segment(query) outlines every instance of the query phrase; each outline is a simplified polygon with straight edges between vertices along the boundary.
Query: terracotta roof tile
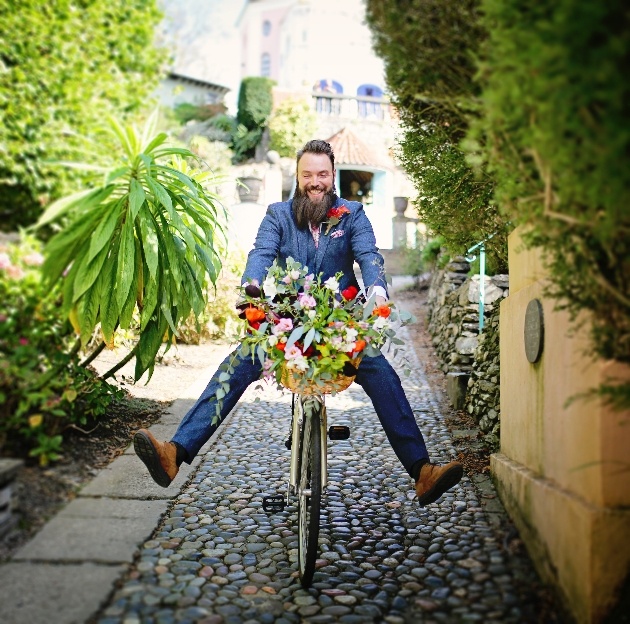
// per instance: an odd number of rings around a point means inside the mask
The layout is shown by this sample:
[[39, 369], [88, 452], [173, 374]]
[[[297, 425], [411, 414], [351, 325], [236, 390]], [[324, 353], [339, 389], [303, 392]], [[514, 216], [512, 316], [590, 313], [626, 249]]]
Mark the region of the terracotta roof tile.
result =
[[345, 127], [331, 137], [326, 140], [331, 144], [335, 155], [335, 163], [345, 165], [355, 165], [375, 167], [391, 167], [391, 163], [385, 163], [381, 157], [380, 159], [349, 127]]

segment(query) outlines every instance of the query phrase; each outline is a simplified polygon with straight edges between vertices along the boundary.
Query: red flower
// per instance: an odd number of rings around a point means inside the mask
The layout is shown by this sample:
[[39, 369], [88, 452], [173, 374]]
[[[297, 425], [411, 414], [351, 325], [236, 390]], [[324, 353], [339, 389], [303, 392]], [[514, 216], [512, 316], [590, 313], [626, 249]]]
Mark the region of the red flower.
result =
[[358, 289], [353, 285], [352, 285], [347, 288], [341, 291], [341, 294], [343, 298], [347, 300], [351, 300], [355, 298], [358, 293]]
[[286, 343], [279, 342], [276, 344], [276, 348], [279, 350], [284, 352], [286, 347]]
[[383, 305], [375, 307], [372, 313], [373, 315], [385, 318], [389, 317], [391, 313], [391, 308], [387, 305]]
[[343, 205], [337, 207], [333, 207], [328, 210], [327, 215], [328, 218], [335, 218], [339, 219], [345, 214], [349, 214], [350, 210]]

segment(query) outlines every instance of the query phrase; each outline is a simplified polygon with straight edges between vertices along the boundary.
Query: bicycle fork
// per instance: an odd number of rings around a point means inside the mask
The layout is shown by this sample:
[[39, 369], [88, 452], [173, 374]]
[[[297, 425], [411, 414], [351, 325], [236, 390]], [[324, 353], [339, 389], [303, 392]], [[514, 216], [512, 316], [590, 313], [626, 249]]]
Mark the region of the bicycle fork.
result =
[[[298, 482], [298, 474], [301, 450], [300, 445], [300, 436], [302, 427], [304, 423], [305, 414], [303, 405], [304, 397], [298, 397], [294, 404], [291, 434], [291, 451], [289, 480], [287, 492], [287, 505], [289, 504], [291, 494], [297, 494]], [[319, 401], [321, 406], [320, 411], [321, 447], [321, 481], [322, 491], [325, 491], [327, 484], [327, 449], [328, 445], [327, 426], [327, 413], [323, 396], [312, 396], [307, 399]]]

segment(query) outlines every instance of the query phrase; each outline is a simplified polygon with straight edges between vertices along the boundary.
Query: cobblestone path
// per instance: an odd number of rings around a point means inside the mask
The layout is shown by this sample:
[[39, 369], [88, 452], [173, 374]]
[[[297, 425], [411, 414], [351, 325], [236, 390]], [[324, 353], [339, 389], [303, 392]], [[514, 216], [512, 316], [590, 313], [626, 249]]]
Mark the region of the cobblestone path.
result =
[[[316, 623], [507, 622], [530, 622], [526, 597], [518, 588], [523, 579], [523, 566], [504, 552], [485, 516], [471, 481], [466, 477], [438, 502], [421, 509], [414, 501], [413, 484], [390, 448], [366, 394], [356, 385], [328, 401], [329, 424], [348, 425], [351, 430], [350, 440], [329, 442], [329, 486], [324, 497], [320, 538], [321, 555], [311, 590], [302, 589], [297, 578], [297, 514], [294, 506], [274, 515], [262, 511], [262, 496], [286, 492], [289, 456], [284, 444], [289, 429], [290, 395], [266, 388], [263, 393], [250, 387], [191, 481], [184, 487], [150, 540], [144, 544], [134, 566], [96, 620], [99, 624], [199, 623], [203, 624]], [[447, 462], [455, 456], [450, 437], [441, 420], [438, 402], [414, 353], [406, 353], [413, 372], [402, 380], [434, 462]]]

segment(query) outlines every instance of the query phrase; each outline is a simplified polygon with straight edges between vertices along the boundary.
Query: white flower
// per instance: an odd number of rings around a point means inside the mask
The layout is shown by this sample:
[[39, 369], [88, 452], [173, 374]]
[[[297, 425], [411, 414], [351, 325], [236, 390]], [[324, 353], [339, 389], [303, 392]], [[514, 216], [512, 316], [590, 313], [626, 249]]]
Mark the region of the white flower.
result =
[[307, 317], [308, 315], [309, 319], [314, 319], [317, 313], [316, 310], [312, 310], [312, 309], [307, 312]]
[[307, 359], [302, 355], [301, 355], [289, 360], [286, 364], [288, 368], [297, 370], [302, 371], [306, 371], [309, 366]]
[[271, 299], [276, 296], [277, 292], [277, 288], [276, 281], [272, 276], [267, 276], [263, 283], [263, 290], [266, 298]]
[[338, 292], [339, 286], [339, 284], [335, 277], [330, 277], [324, 282], [324, 286], [329, 289], [333, 292]]
[[274, 347], [278, 342], [278, 336], [276, 335], [272, 335], [268, 337], [268, 342], [271, 347]]
[[300, 272], [297, 270], [292, 270], [289, 274], [292, 280], [298, 280], [300, 276]]
[[389, 320], [383, 317], [378, 317], [374, 323], [373, 328], [377, 330], [381, 330], [389, 328], [390, 326]]
[[358, 331], [352, 328], [347, 328], [345, 332], [345, 340], [348, 342], [355, 342], [358, 335]]

